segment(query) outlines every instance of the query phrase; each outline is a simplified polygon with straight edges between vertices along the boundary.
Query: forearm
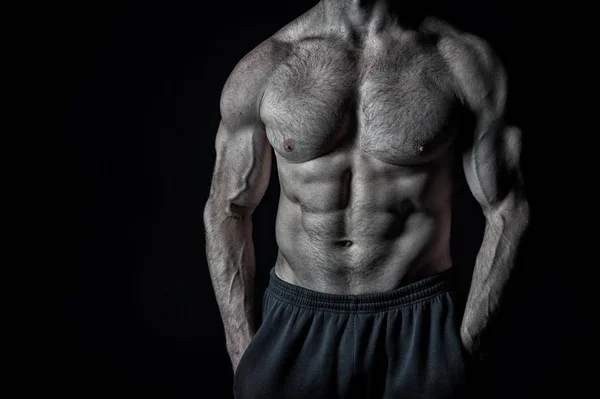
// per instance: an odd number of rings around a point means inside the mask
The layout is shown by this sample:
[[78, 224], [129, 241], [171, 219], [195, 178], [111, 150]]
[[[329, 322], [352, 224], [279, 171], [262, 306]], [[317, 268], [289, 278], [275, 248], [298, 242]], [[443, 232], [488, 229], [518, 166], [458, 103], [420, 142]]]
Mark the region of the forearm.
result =
[[486, 225], [482, 244], [477, 257], [474, 269], [461, 328], [461, 336], [466, 349], [472, 352], [478, 349], [480, 341], [498, 308], [505, 289], [515, 265], [517, 253], [529, 221], [529, 207], [523, 196], [511, 193], [501, 202], [484, 212], [486, 219]]
[[235, 362], [235, 358], [239, 357], [254, 335], [254, 310], [253, 306], [255, 265], [254, 247], [252, 239], [252, 217], [243, 218], [238, 215], [222, 211], [215, 204], [208, 203], [204, 213], [204, 220], [206, 231], [206, 247], [208, 266], [216, 298], [220, 311], [224, 326], [229, 354]]

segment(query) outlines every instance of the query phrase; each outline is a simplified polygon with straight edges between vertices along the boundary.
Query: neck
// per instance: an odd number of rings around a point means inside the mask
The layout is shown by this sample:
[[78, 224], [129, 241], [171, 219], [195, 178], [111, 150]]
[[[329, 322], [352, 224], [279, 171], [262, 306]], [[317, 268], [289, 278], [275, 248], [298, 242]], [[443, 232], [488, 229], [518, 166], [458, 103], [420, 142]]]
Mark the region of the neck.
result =
[[336, 22], [353, 30], [366, 32], [380, 29], [386, 25], [392, 23], [397, 23], [400, 25], [413, 26], [423, 17], [422, 0], [321, 0], [322, 10], [326, 19], [331, 22]]
[[328, 17], [338, 18], [350, 24], [358, 27], [382, 23], [385, 18], [390, 16], [390, 6], [391, 0], [322, 0], [323, 7], [325, 12]]
[[350, 12], [361, 12], [368, 11], [376, 9], [383, 7], [388, 8], [392, 0], [322, 0], [322, 2], [327, 4], [333, 7], [346, 10]]

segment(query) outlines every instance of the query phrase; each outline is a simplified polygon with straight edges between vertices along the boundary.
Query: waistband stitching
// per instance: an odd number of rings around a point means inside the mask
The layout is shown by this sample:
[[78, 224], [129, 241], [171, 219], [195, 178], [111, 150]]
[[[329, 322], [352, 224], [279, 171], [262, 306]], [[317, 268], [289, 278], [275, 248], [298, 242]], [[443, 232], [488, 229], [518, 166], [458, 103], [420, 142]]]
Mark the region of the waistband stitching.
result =
[[[435, 298], [449, 292], [449, 288], [445, 280], [441, 280], [430, 286], [421, 287], [415, 291], [398, 298], [389, 299], [368, 303], [357, 303], [357, 296], [349, 296], [343, 299], [335, 300], [323, 298], [315, 299], [301, 293], [295, 292], [284, 286], [279, 282], [274, 286], [270, 285], [266, 288], [269, 294], [287, 304], [300, 308], [318, 311], [326, 311], [344, 313], [372, 313], [402, 308], [410, 307]], [[352, 307], [349, 309], [339, 308], [338, 306], [345, 306]]]

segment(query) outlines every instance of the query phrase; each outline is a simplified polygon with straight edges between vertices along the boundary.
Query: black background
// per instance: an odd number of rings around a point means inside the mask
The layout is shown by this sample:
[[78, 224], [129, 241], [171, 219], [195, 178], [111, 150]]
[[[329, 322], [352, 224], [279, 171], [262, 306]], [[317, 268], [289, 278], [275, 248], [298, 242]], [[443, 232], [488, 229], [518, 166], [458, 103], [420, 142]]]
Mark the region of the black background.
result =
[[[181, 397], [231, 398], [231, 369], [225, 349], [224, 335], [205, 260], [202, 215], [214, 163], [214, 140], [219, 120], [218, 102], [221, 89], [232, 68], [249, 50], [316, 3], [312, 1], [235, 1], [208, 2], [94, 1], [45, 5], [44, 32], [40, 32], [46, 88], [44, 99], [52, 115], [48, 120], [64, 134], [52, 140], [59, 144], [44, 172], [51, 176], [50, 219], [52, 248], [49, 254], [58, 261], [48, 274], [52, 279], [52, 295], [45, 298], [44, 331], [38, 334], [44, 360], [38, 364], [47, 389], [71, 397], [124, 394]], [[538, 122], [548, 115], [533, 108], [547, 100], [540, 88], [540, 74], [553, 63], [538, 45], [542, 26], [517, 3], [462, 1], [429, 1], [430, 10], [460, 28], [476, 33], [490, 42], [506, 66], [510, 77], [509, 120], [523, 128], [525, 135], [523, 166], [534, 219], [519, 261], [521, 266], [503, 317], [497, 324], [488, 359], [479, 367], [481, 384], [488, 397], [509, 397], [515, 394], [537, 395], [579, 389], [586, 376], [579, 357], [588, 350], [583, 338], [586, 291], [578, 288], [584, 279], [579, 269], [566, 263], [567, 246], [559, 233], [565, 206], [554, 182], [565, 172], [550, 161], [560, 145], [551, 132]], [[457, 185], [453, 229], [453, 254], [456, 265], [472, 264], [482, 232], [483, 220], [463, 181]], [[276, 175], [255, 215], [254, 233], [257, 261], [257, 298], [261, 295], [276, 254], [273, 229], [278, 191]]]

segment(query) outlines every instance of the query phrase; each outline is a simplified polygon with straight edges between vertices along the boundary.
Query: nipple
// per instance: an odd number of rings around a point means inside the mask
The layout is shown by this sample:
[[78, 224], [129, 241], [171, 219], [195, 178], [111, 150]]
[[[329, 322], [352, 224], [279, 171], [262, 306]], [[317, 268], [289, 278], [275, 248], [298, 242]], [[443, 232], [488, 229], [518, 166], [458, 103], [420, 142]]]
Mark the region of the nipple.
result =
[[289, 139], [284, 140], [283, 145], [284, 149], [286, 152], [290, 152], [293, 151], [294, 147], [294, 142], [293, 140], [288, 138]]
[[422, 154], [425, 149], [425, 141], [421, 141], [423, 140], [419, 141], [418, 141], [415, 146], [415, 151], [416, 149], [417, 154]]

